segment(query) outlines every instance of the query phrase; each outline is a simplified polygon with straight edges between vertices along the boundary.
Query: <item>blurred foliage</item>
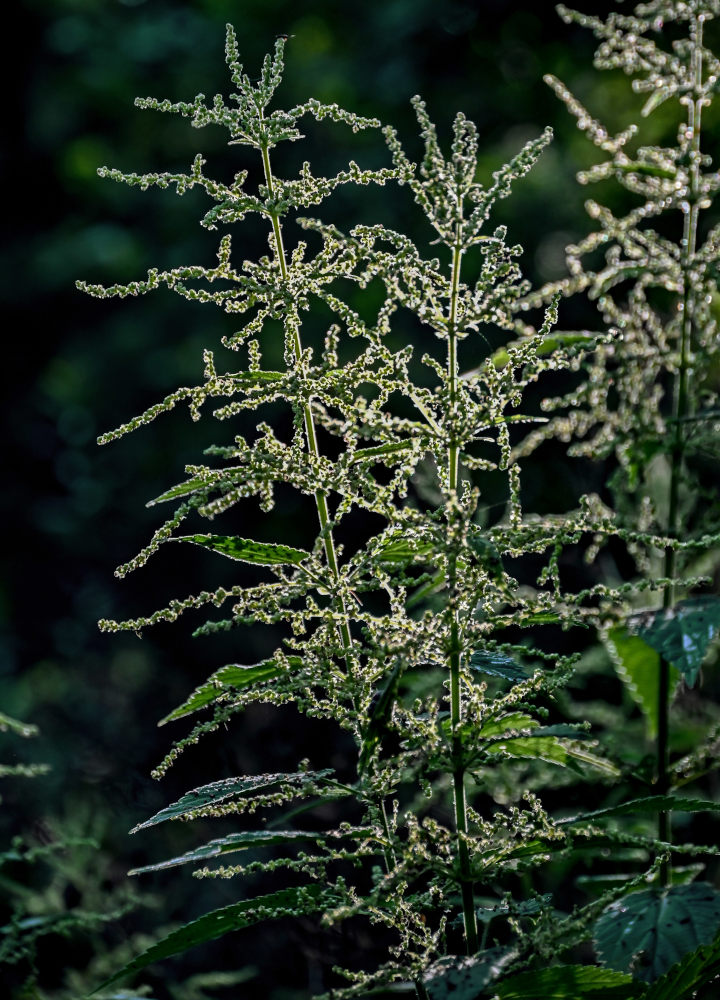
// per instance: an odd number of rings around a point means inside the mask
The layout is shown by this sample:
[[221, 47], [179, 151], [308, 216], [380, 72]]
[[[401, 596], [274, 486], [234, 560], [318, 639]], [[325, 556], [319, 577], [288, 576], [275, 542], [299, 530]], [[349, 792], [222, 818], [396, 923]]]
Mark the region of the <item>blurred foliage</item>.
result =
[[[550, 3], [509, 0], [375, 0], [359, 6], [319, 0], [26, 0], [6, 40], [20, 55], [5, 112], [10, 136], [1, 153], [8, 201], [0, 267], [10, 357], [3, 367], [7, 484], [0, 501], [5, 532], [0, 579], [0, 708], [41, 728], [39, 738], [5, 754], [10, 763], [48, 761], [51, 772], [30, 782], [7, 778], [0, 807], [0, 851], [19, 836], [28, 844], [91, 838], [101, 846], [47, 852], [28, 873], [12, 868], [13, 891], [3, 883], [4, 907], [12, 909], [12, 893], [26, 896], [27, 914], [43, 915], [92, 904], [111, 912], [127, 894], [123, 873], [159, 855], [152, 832], [130, 840], [128, 829], [189, 787], [198, 759], [189, 754], [160, 788], [147, 777], [168, 745], [164, 729], [152, 741], [153, 726], [218, 662], [235, 637], [220, 636], [188, 644], [184, 631], [159, 627], [150, 640], [98, 635], [98, 617], [128, 617], [157, 605], [182, 585], [173, 551], [122, 587], [111, 571], [144, 543], [157, 519], [143, 504], [177, 481], [204, 443], [204, 430], [178, 414], [106, 449], [95, 449], [95, 437], [199, 374], [202, 345], [224, 332], [223, 319], [165, 294], [109, 306], [76, 293], [73, 280], [120, 282], [143, 275], [147, 267], [209, 260], [214, 240], [198, 228], [195, 193], [179, 201], [164, 192], [130, 192], [95, 176], [102, 163], [127, 170], [186, 169], [198, 150], [229, 175], [237, 168], [219, 130], [196, 133], [182, 122], [133, 109], [136, 94], [186, 99], [224, 86], [223, 24], [235, 23], [245, 64], [256, 66], [278, 32], [290, 34], [283, 99], [290, 105], [313, 96], [392, 123], [411, 144], [415, 134], [408, 98], [421, 92], [446, 139], [455, 110], [462, 110], [479, 125], [486, 177], [525, 140], [551, 123], [558, 139], [497, 217], [528, 249], [523, 268], [534, 282], [556, 279], [564, 272], [564, 247], [585, 231], [582, 191], [574, 172], [588, 164], [584, 140], [541, 78], [553, 72], [616, 130], [636, 118], [642, 100], [630, 101], [623, 75], [591, 72], [592, 38], [558, 20]], [[147, 974], [152, 996], [177, 1000], [236, 995], [291, 1000], [319, 984], [320, 966], [347, 944], [302, 922], [232, 937]], [[145, 909], [66, 939], [46, 937], [35, 961], [37, 994], [21, 993], [22, 976], [8, 980], [18, 995], [61, 995], [104, 975], [102, 948], [129, 957], [144, 932], [157, 930], [157, 913]], [[337, 734], [324, 722], [299, 725], [293, 712], [260, 708], [247, 713], [241, 732], [204, 742], [217, 774], [293, 769], [298, 758]], [[601, 489], [600, 473], [549, 449], [526, 500], [534, 508], [565, 509], [581, 489]], [[179, 921], [235, 900], [231, 885], [156, 878], [165, 919]], [[583, 718], [612, 711], [623, 697], [610, 665], [593, 652], [567, 700]], [[411, 203], [378, 190], [357, 206], [337, 197], [330, 214], [407, 227]], [[313, 125], [298, 155], [330, 172], [348, 158], [346, 129]], [[364, 166], [386, 166], [384, 146], [372, 136], [357, 135], [351, 152]], [[704, 710], [690, 691], [676, 739], [683, 742]], [[621, 736], [637, 747], [638, 769], [643, 768], [643, 725], [636, 711]], [[267, 636], [243, 635], [245, 662], [269, 652]], [[162, 855], [190, 846], [183, 825], [172, 824]], [[279, 520], [294, 516], [288, 499], [272, 515]], [[361, 926], [354, 943], [366, 949], [371, 934]], [[603, 858], [588, 859], [588, 871], [603, 873]], [[608, 3], [579, 3], [588, 12], [607, 10]], [[192, 977], [214, 966], [218, 981]], [[567, 325], [594, 321], [574, 312]]]

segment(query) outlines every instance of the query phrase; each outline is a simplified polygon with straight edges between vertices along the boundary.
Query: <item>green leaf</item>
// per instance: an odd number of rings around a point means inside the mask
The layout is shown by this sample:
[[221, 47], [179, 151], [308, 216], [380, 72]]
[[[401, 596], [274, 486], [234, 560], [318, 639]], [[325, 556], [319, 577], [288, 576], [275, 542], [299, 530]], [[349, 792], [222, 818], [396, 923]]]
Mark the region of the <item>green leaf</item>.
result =
[[[658, 692], [660, 665], [660, 658], [658, 652], [639, 636], [630, 634], [624, 626], [618, 626], [608, 632], [606, 646], [617, 671], [633, 699], [638, 704], [647, 722], [648, 737], [652, 740], [656, 737], [658, 725]], [[673, 666], [671, 673], [668, 697], [669, 703], [680, 675]]]
[[291, 914], [295, 915], [316, 912], [324, 907], [326, 895], [322, 887], [314, 885], [304, 887], [284, 889], [274, 893], [239, 902], [210, 912], [174, 931], [136, 957], [96, 988], [95, 993], [125, 977], [163, 959], [184, 952], [193, 947], [264, 920]]
[[[558, 349], [576, 347], [584, 349], [593, 349], [597, 343], [598, 335], [593, 335], [587, 332], [569, 331], [565, 332], [557, 331], [543, 338], [537, 347], [537, 356], [544, 356], [552, 353]], [[505, 348], [501, 348], [492, 355], [492, 364], [498, 369], [505, 367], [510, 361], [511, 357], [509, 351]]]
[[243, 386], [247, 386], [251, 387], [265, 383], [272, 383], [287, 378], [287, 373], [267, 370], [262, 370], [258, 371], [235, 373], [223, 377], [230, 378], [235, 382]]
[[708, 800], [685, 798], [681, 796], [668, 795], [643, 797], [631, 800], [627, 802], [572, 817], [567, 817], [557, 821], [559, 825], [571, 825], [608, 816], [614, 816], [647, 812], [652, 813], [663, 811], [696, 812], [705, 811], [720, 812], [720, 803]]
[[671, 608], [639, 613], [628, 618], [628, 626], [631, 632], [637, 635], [680, 671], [689, 687], [694, 686], [709, 645], [720, 629], [720, 598], [712, 595], [704, 595], [683, 600]]
[[145, 506], [150, 507], [158, 504], [190, 495], [209, 485], [206, 477], [201, 476], [197, 476], [186, 481], [171, 488], [158, 497], [148, 502]]
[[515, 737], [509, 736], [486, 747], [489, 753], [504, 753], [511, 757], [537, 759], [571, 768], [577, 771], [581, 771], [580, 763], [590, 765], [616, 777], [620, 772], [613, 764], [573, 744], [561, 740], [553, 736], [532, 735]]
[[399, 538], [386, 543], [377, 553], [377, 557], [383, 562], [403, 564], [410, 562], [416, 559], [420, 560], [434, 552], [434, 548], [431, 542], [424, 543], [409, 539]]
[[190, 536], [178, 536], [173, 540], [190, 542], [221, 553], [231, 559], [258, 565], [298, 565], [310, 554], [306, 551], [281, 544], [263, 543], [235, 536], [198, 534]]
[[525, 730], [538, 728], [539, 724], [535, 718], [523, 712], [514, 712], [490, 719], [484, 723], [477, 733], [480, 738], [485, 739], [499, 735], [510, 737], [514, 730]]
[[599, 957], [604, 964], [620, 971], [632, 972], [636, 978], [649, 982], [656, 980], [686, 955], [714, 938], [720, 927], [720, 894], [707, 883], [692, 883], [661, 889], [653, 889], [632, 893], [609, 905], [595, 924], [594, 933], [594, 944]]
[[296, 842], [321, 841], [327, 837], [324, 832], [293, 831], [267, 831], [252, 831], [235, 833], [214, 840], [182, 855], [160, 862], [130, 870], [127, 875], [139, 875], [189, 863], [195, 863], [226, 854], [253, 848], [267, 847]]
[[655, 981], [644, 996], [642, 1000], [692, 1000], [700, 987], [712, 983], [720, 974], [720, 936], [716, 936], [710, 944], [704, 945], [687, 955], [678, 963], [670, 968], [667, 973]]
[[566, 966], [558, 965], [519, 974], [505, 979], [493, 988], [499, 1000], [627, 1000], [640, 996], [643, 987], [633, 981], [630, 975], [591, 966], [573, 965]]
[[[184, 703], [160, 720], [159, 726], [197, 711], [212, 702], [221, 695], [241, 690], [251, 685], [273, 679], [283, 673], [283, 668], [279, 666], [277, 660], [271, 658], [254, 665], [245, 665], [233, 664], [224, 666], [218, 670], [202, 685], [197, 688]], [[287, 660], [292, 667], [301, 667], [302, 659], [296, 656], [288, 656]]]
[[352, 462], [366, 461], [370, 460], [379, 459], [392, 454], [405, 451], [413, 447], [413, 440], [403, 440], [367, 448], [356, 450], [352, 456]]
[[364, 734], [358, 765], [361, 772], [366, 770], [371, 757], [377, 747], [391, 717], [394, 703], [396, 698], [401, 672], [401, 661], [398, 661], [388, 676], [383, 686], [376, 691], [371, 702], [368, 725]]
[[312, 771], [289, 773], [281, 773], [229, 778], [202, 786], [187, 793], [174, 803], [164, 808], [148, 820], [134, 827], [130, 832], [133, 833], [168, 820], [191, 816], [198, 811], [238, 797], [266, 791], [276, 786], [285, 785], [302, 787], [303, 785], [313, 783], [329, 776], [334, 772], [330, 769], [319, 771]]
[[493, 650], [482, 650], [471, 653], [468, 666], [482, 673], [501, 677], [514, 682], [527, 679], [527, 673], [512, 657], [499, 651]]
[[468, 957], [447, 956], [438, 960], [428, 967], [422, 979], [431, 1000], [476, 1000], [482, 990], [497, 979], [504, 969], [517, 955], [514, 949], [496, 947], [485, 950], [476, 956]]

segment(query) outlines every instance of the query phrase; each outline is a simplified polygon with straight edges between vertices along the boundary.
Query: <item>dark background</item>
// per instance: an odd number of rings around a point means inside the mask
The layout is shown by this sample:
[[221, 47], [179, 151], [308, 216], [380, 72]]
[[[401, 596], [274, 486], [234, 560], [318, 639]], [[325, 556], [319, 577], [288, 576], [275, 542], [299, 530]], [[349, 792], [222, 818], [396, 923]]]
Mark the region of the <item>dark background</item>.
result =
[[[195, 578], [186, 553], [168, 552], [122, 583], [111, 572], [144, 545], [163, 512], [143, 505], [183, 478], [183, 469], [215, 435], [215, 428], [192, 424], [185, 408], [102, 450], [94, 439], [180, 386], [201, 378], [203, 345], [217, 345], [234, 320], [163, 292], [125, 302], [93, 300], [73, 288], [77, 277], [109, 284], [143, 276], [147, 268], [212, 261], [218, 235], [200, 229], [203, 195], [129, 189], [95, 176], [101, 164], [137, 171], [187, 169], [198, 150], [208, 158], [207, 173], [228, 176], [238, 165], [221, 129], [192, 130], [186, 120], [132, 108], [136, 94], [183, 100], [228, 89], [223, 54], [225, 21], [236, 25], [243, 62], [252, 76], [278, 32], [291, 34], [279, 104], [292, 105], [313, 96], [395, 125], [411, 152], [418, 153], [409, 97], [422, 93], [445, 141], [454, 112], [462, 110], [479, 125], [484, 178], [550, 123], [557, 139], [497, 216], [526, 248], [523, 269], [535, 283], [563, 276], [563, 247], [586, 231], [583, 202], [589, 193], [574, 182], [575, 171], [588, 163], [588, 145], [541, 78], [548, 71], [560, 76], [614, 130], [636, 118], [640, 103], [621, 74], [598, 74], [591, 68], [592, 36], [562, 23], [549, 2], [373, 0], [361, 5], [305, 0], [26, 0], [6, 38], [7, 59], [21, 55], [4, 100], [5, 233], [0, 270], [4, 308], [3, 447], [0, 710], [41, 727], [38, 739], [22, 744], [1, 736], [5, 761], [48, 761], [50, 773], [33, 781], [5, 780], [0, 816], [3, 843], [16, 833], [47, 844], [69, 836], [95, 836], [102, 848], [60, 874], [31, 876], [46, 899], [51, 878], [59, 907], [88, 906], [94, 876], [108, 897], [124, 891], [126, 869], [202, 842], [201, 831], [184, 827], [126, 836], [129, 828], [192, 785], [240, 771], [289, 769], [320, 740], [333, 739], [333, 728], [301, 724], [293, 714], [253, 710], [243, 725], [195, 750], [159, 785], [148, 776], [175, 736], [155, 724], [226, 658], [210, 640], [189, 641], [190, 621], [156, 628], [144, 637], [99, 634], [98, 617], [129, 618], [213, 582]], [[275, 970], [274, 998], [302, 997], [314, 977], [310, 929], [278, 926], [168, 963], [145, 979], [164, 998], [199, 969], [261, 967], [246, 996], [268, 996], [267, 969]], [[149, 931], [237, 899], [236, 882], [197, 882], [180, 868], [141, 883], [158, 904], [109, 927], [103, 940], [119, 947], [134, 927]], [[291, 167], [307, 157], [316, 172], [334, 172], [352, 155], [365, 165], [388, 163], [377, 135], [353, 137], [342, 125], [308, 125], [308, 141], [286, 153]], [[321, 215], [417, 226], [421, 240], [432, 235], [403, 217], [403, 204], [382, 190], [361, 201], [343, 195]], [[41, 987], [60, 990], [68, 969], [87, 965], [93, 947], [81, 938], [62, 945], [54, 937], [42, 944], [38, 962]], [[564, 479], [538, 467], [540, 504], [551, 510], [568, 506], [568, 480], [579, 493], [578, 467], [568, 468]], [[234, 636], [245, 663], [265, 653], [262, 638]], [[240, 229], [234, 245], [250, 258], [262, 246], [250, 225], [245, 247]], [[607, 11], [609, 4], [584, 4], [585, 11]]]

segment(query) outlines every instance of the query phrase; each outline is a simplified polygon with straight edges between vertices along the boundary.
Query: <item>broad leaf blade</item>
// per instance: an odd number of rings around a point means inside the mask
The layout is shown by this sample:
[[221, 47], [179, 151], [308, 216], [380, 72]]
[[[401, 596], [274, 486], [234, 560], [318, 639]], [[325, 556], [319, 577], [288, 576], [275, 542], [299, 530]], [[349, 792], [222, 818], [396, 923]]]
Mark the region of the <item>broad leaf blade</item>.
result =
[[694, 812], [707, 811], [720, 812], [720, 803], [708, 800], [685, 798], [681, 796], [669, 795], [644, 797], [576, 816], [558, 820], [558, 825], [571, 825], [609, 816], [614, 816], [647, 812], [652, 813], [664, 811]]
[[689, 687], [694, 686], [709, 645], [720, 629], [720, 598], [712, 595], [704, 595], [683, 600], [671, 608], [639, 613], [628, 619], [628, 628], [659, 653], [662, 657], [681, 671]]
[[[653, 739], [657, 736], [658, 720], [658, 693], [660, 666], [660, 657], [658, 652], [639, 636], [630, 634], [625, 627], [619, 626], [609, 631], [606, 644], [617, 671], [633, 699], [637, 703], [646, 719], [649, 739]], [[679, 677], [679, 672], [673, 667], [671, 671], [668, 700], [670, 700]]]
[[318, 912], [325, 904], [325, 893], [321, 886], [313, 885], [303, 887], [286, 889], [267, 895], [243, 901], [212, 911], [174, 931], [132, 960], [116, 973], [97, 987], [95, 993], [125, 977], [163, 959], [182, 953], [193, 947], [264, 920], [279, 916], [289, 911], [296, 914]]
[[130, 832], [134, 833], [162, 822], [192, 816], [197, 812], [230, 800], [257, 792], [264, 792], [275, 786], [284, 785], [296, 786], [299, 788], [327, 777], [333, 773], [330, 769], [320, 771], [313, 771], [290, 773], [280, 773], [229, 778], [202, 786], [187, 793], [174, 803], [164, 808], [148, 820], [134, 827]]
[[500, 677], [514, 682], [527, 679], [528, 674], [512, 657], [497, 650], [480, 650], [472, 653], [469, 660], [469, 666], [479, 672]]
[[324, 840], [326, 835], [322, 832], [296, 831], [248, 831], [228, 835], [211, 841], [182, 855], [153, 864], [130, 870], [127, 875], [137, 875], [158, 871], [188, 863], [195, 863], [222, 856], [226, 854], [254, 848], [284, 845], [297, 842], [320, 841]]
[[616, 777], [620, 773], [614, 765], [580, 746], [575, 741], [583, 736], [574, 732], [572, 742], [540, 730], [537, 734], [515, 736], [511, 734], [504, 736], [490, 744], [486, 749], [488, 753], [503, 753], [510, 757], [536, 759], [570, 768], [582, 773], [582, 765], [589, 765]]
[[[255, 684], [270, 680], [282, 674], [283, 670], [275, 659], [271, 658], [257, 664], [249, 665], [231, 664], [220, 668], [202, 685], [197, 688], [184, 703], [160, 720], [159, 726], [180, 718], [199, 710], [212, 702], [222, 694], [231, 694]], [[291, 666], [299, 667], [303, 661], [298, 656], [288, 656], [287, 659]]]
[[171, 488], [156, 498], [148, 502], [145, 506], [150, 507], [175, 499], [178, 499], [192, 494], [209, 486], [207, 477], [200, 476], [196, 476]]
[[700, 987], [712, 983], [720, 974], [720, 936], [716, 936], [712, 942], [697, 949], [671, 968], [667, 973], [655, 981], [644, 996], [642, 1000], [692, 1000]]
[[448, 956], [433, 963], [422, 978], [430, 1000], [476, 1000], [484, 988], [497, 979], [507, 965], [515, 958], [517, 953], [511, 948], [491, 948], [471, 957]]
[[594, 926], [594, 944], [600, 960], [606, 965], [623, 972], [633, 972], [636, 978], [649, 982], [656, 980], [687, 954], [712, 941], [720, 927], [720, 894], [707, 883], [693, 883], [661, 889], [654, 889], [632, 893], [609, 905]]
[[493, 987], [499, 1000], [630, 1000], [642, 994], [642, 987], [633, 981], [631, 976], [612, 970], [580, 965], [568, 965], [539, 969], [509, 977]]
[[310, 555], [307, 551], [281, 544], [259, 542], [235, 536], [199, 534], [190, 536], [178, 536], [173, 540], [190, 542], [218, 552], [231, 559], [257, 565], [298, 565]]

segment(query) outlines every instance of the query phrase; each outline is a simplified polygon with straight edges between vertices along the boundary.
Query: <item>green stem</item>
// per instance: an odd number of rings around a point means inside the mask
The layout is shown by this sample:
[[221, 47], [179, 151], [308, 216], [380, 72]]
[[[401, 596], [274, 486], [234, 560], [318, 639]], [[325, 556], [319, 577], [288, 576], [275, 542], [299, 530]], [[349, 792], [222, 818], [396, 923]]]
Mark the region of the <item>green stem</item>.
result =
[[[327, 494], [319, 488], [314, 494], [327, 562], [337, 592], [340, 581], [340, 575], [336, 551], [330, 523]], [[338, 593], [337, 598], [340, 608], [340, 623], [339, 628], [347, 666], [351, 670], [352, 656], [352, 641], [348, 621], [348, 615], [344, 596]], [[276, 255], [283, 280], [287, 280], [288, 274], [285, 250], [278, 213], [270, 212], [276, 248]], [[314, 420], [310, 405], [307, 401], [303, 406], [303, 415], [308, 451], [317, 460], [320, 456]], [[268, 148], [263, 146], [261, 150], [266, 184], [270, 198], [274, 195], [273, 177]], [[293, 350], [295, 360], [299, 365], [302, 355], [302, 347], [298, 325], [294, 327]]]
[[[689, 375], [689, 356], [691, 351], [695, 302], [691, 276], [691, 270], [697, 246], [697, 228], [700, 205], [700, 148], [702, 103], [702, 20], [694, 18], [691, 30], [694, 88], [693, 99], [688, 102], [688, 128], [692, 134], [690, 158], [690, 186], [687, 209], [684, 213], [682, 246], [682, 269], [684, 278], [680, 354], [680, 363], [675, 379], [673, 406], [674, 432], [672, 441], [667, 530], [669, 538], [676, 539], [680, 532], [679, 490], [685, 444], [685, 426], [691, 403], [688, 381]], [[658, 794], [665, 794], [669, 789], [669, 715], [668, 708], [670, 663], [661, 657], [658, 694], [657, 778], [656, 783]], [[664, 559], [664, 576], [670, 580], [663, 592], [663, 608], [668, 609], [675, 604], [676, 553], [674, 548], [667, 547]], [[666, 842], [670, 839], [670, 811], [663, 811], [658, 814], [658, 838]], [[661, 865], [660, 879], [663, 886], [671, 883], [671, 869], [668, 861]]]
[[[327, 562], [336, 589], [341, 581], [336, 551], [332, 533], [326, 493], [319, 488], [314, 494]], [[341, 615], [339, 628], [348, 672], [352, 670], [352, 641], [346, 604], [343, 594], [338, 594]], [[274, 235], [277, 258], [283, 280], [287, 279], [288, 271], [280, 221], [277, 213], [271, 211], [270, 215]], [[309, 402], [303, 405], [303, 415], [308, 451], [315, 459], [320, 456], [313, 415]], [[268, 148], [262, 147], [262, 154], [265, 179], [271, 200], [274, 192], [273, 178]], [[380, 799], [378, 803], [384, 832], [389, 845], [392, 840], [384, 801]], [[302, 355], [302, 346], [298, 326], [294, 328], [293, 351], [296, 363], [300, 362]], [[392, 847], [388, 846], [383, 852], [386, 870], [390, 872], [397, 862]], [[422, 981], [417, 978], [414, 983], [418, 1000], [431, 1000]]]
[[[467, 810], [464, 781], [463, 742], [459, 732], [462, 721], [462, 704], [460, 674], [460, 630], [457, 609], [455, 605], [457, 570], [457, 557], [454, 551], [449, 554], [448, 585], [450, 597], [450, 642], [449, 659], [453, 773], [454, 807], [466, 948], [469, 956], [478, 951], [478, 935], [467, 836]], [[459, 449], [455, 434], [458, 399], [457, 328], [457, 311], [462, 253], [461, 228], [459, 223], [456, 242], [453, 248], [450, 311], [448, 330], [448, 371], [450, 440], [448, 454], [448, 482], [450, 509], [457, 501], [459, 482]]]

